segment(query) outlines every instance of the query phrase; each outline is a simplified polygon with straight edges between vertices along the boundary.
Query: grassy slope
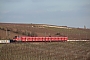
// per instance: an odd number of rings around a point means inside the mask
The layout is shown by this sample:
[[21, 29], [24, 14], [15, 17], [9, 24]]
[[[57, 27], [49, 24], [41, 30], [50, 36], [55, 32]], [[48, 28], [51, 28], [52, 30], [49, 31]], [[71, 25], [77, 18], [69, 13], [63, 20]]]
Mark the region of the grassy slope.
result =
[[11, 38], [11, 39], [15, 36], [19, 36], [17, 35], [22, 36], [24, 35], [13, 33], [14, 32], [10, 32], [10, 34], [7, 38], [6, 33], [6, 31], [0, 30], [0, 39], [6, 39]]
[[[86, 30], [87, 29], [63, 29], [59, 28], [61, 29], [57, 28], [46, 28], [48, 27], [44, 28], [36, 28], [38, 27], [34, 28], [30, 27], [33, 25], [33, 26], [37, 24], [12, 24], [8, 23], [10, 24], [3, 23], [1, 24], [0, 22], [0, 27], [2, 27], [6, 28], [6, 27], [13, 30], [17, 30], [17, 29], [21, 32], [22, 31], [23, 32], [27, 31], [28, 32], [34, 32], [38, 34], [38, 36], [49, 36], [50, 33], [52, 35], [50, 36], [55, 36], [56, 33], [59, 32], [62, 34], [60, 35], [67, 36], [70, 38], [68, 39], [90, 39], [90, 29]], [[3, 33], [0, 29], [0, 32], [3, 34], [0, 34], [0, 36], [5, 38], [5, 30]], [[15, 34], [11, 32], [10, 31], [10, 35], [11, 37], [9, 38], [14, 38], [11, 36], [19, 35], [21, 34]], [[4, 36], [3, 37], [3, 35], [4, 35]]]
[[62, 29], [56, 28], [48, 28], [49, 30], [53, 30], [61, 33], [62, 35], [70, 37], [68, 38], [71, 39], [90, 39], [90, 29], [86, 30], [87, 29], [74, 29], [76, 28], [70, 29], [66, 29], [60, 28]]
[[0, 56], [1, 60], [85, 60], [90, 57], [90, 42], [50, 42], [52, 43], [48, 42], [44, 43], [45, 42], [35, 42], [29, 43], [31, 42], [27, 42], [25, 43], [13, 43], [4, 45], [1, 49]]

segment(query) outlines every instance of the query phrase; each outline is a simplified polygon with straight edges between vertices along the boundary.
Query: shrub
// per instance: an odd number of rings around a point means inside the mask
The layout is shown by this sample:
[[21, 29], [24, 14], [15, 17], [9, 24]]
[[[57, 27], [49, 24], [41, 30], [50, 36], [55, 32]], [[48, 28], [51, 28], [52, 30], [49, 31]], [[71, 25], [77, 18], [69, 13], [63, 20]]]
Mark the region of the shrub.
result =
[[30, 36], [31, 34], [31, 37], [36, 37], [38, 35], [34, 32], [31, 32]]

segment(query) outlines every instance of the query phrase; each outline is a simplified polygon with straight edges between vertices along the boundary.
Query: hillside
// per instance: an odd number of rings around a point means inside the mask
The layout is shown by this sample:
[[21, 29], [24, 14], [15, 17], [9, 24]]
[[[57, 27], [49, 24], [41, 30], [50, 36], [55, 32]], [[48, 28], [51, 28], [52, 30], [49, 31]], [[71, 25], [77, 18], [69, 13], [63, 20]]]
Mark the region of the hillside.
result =
[[[31, 36], [33, 33], [33, 36], [68, 36], [69, 39], [78, 39], [83, 40], [81, 39], [86, 39], [90, 40], [90, 29], [86, 29], [76, 28], [68, 28], [67, 26], [63, 26], [61, 27], [52, 25], [42, 24], [24, 24], [10, 23], [0, 23], [0, 34], [1, 32], [0, 37], [1, 39], [5, 39], [7, 35], [7, 38], [11, 39], [15, 36], [17, 35], [22, 36], [22, 35], [25, 36]], [[59, 35], [56, 34], [59, 33]]]
[[[16, 42], [8, 44], [0, 44], [0, 59], [3, 60], [90, 60], [90, 42], [71, 42], [65, 41], [67, 42]], [[11, 39], [15, 36], [17, 35], [22, 36], [51, 36], [49, 35], [54, 36], [68, 36], [69, 39], [89, 39], [90, 41], [90, 29], [72, 28], [69, 28], [65, 26], [61, 27], [63, 26], [60, 27], [56, 26], [51, 26], [53, 25], [48, 26], [44, 24], [45, 25], [41, 24], [24, 24], [8, 23], [0, 23], [0, 39]]]

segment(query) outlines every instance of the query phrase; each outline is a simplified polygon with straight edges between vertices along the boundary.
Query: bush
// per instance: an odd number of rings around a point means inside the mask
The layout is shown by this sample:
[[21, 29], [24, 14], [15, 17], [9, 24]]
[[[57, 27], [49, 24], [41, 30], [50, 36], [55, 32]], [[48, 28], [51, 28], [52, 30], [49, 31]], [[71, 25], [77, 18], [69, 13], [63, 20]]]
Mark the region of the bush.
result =
[[31, 34], [31, 37], [36, 37], [38, 35], [34, 32], [31, 32], [30, 36]]

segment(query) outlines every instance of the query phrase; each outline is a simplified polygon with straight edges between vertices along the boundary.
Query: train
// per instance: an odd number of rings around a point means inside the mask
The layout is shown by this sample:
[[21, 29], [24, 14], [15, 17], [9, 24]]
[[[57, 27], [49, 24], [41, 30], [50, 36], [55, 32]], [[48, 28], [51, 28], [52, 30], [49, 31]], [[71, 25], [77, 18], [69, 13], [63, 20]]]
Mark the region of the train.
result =
[[67, 41], [68, 39], [68, 37], [32, 37], [26, 36], [22, 36], [18, 37], [20, 36], [15, 36], [13, 39], [13, 41], [17, 41], [26, 42], [49, 42], [54, 41], [52, 42], [57, 41]]

